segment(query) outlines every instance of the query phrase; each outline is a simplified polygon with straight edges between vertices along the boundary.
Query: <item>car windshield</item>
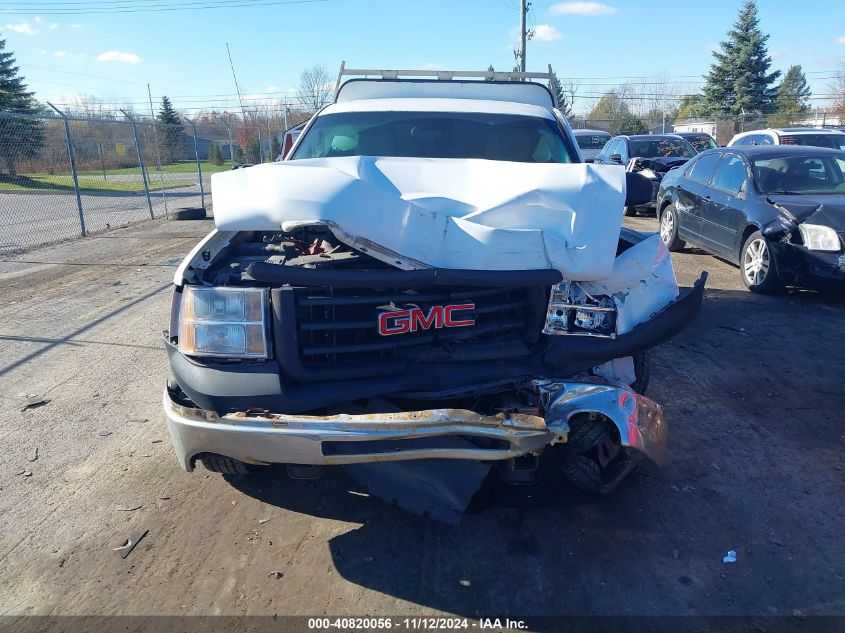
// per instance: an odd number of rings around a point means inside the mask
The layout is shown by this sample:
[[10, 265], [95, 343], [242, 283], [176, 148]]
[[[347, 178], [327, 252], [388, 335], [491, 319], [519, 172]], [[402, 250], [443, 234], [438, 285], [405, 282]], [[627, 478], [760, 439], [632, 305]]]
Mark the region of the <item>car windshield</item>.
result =
[[684, 137], [693, 147], [698, 153], [709, 149], [713, 149], [719, 147], [713, 139], [713, 138], [706, 134], [699, 134], [701, 135], [687, 136]]
[[291, 158], [300, 159], [345, 156], [370, 156], [448, 158], [471, 158], [534, 163], [574, 163], [555, 121], [538, 117], [517, 115], [462, 112], [390, 112], [349, 112], [318, 116], [305, 135]]
[[845, 194], [845, 153], [832, 155], [809, 155], [769, 157], [754, 157], [753, 168], [755, 180], [758, 190], [764, 194]]
[[575, 134], [576, 141], [580, 149], [602, 149], [607, 142], [612, 137], [608, 134]]
[[697, 153], [690, 143], [681, 138], [658, 138], [654, 139], [631, 139], [630, 144], [630, 157], [637, 157], [648, 158], [669, 157], [690, 158], [696, 155]]
[[845, 134], [795, 134], [781, 136], [780, 140], [780, 144], [785, 145], [795, 145], [821, 147], [840, 150], [845, 150]]

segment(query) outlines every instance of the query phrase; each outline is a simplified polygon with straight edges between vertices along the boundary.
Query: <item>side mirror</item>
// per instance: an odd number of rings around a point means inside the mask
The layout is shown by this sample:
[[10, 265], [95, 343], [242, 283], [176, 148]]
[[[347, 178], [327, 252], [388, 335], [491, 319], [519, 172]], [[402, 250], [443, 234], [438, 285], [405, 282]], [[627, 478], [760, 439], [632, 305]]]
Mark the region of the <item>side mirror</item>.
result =
[[651, 181], [639, 173], [635, 172], [626, 172], [626, 193], [625, 206], [636, 206], [648, 204], [652, 200], [653, 192]]
[[616, 153], [609, 155], [609, 160], [615, 162], [620, 163], [622, 162], [622, 158], [620, 154]]

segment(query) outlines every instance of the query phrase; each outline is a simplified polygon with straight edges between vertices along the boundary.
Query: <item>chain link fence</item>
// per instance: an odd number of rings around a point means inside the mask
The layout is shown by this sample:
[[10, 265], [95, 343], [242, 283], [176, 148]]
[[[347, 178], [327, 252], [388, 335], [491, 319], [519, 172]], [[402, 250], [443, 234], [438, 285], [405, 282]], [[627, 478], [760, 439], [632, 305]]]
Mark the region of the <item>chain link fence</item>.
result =
[[153, 218], [166, 217], [179, 207], [203, 207], [210, 188], [210, 169], [202, 169], [209, 149], [195, 133], [193, 125], [164, 125], [156, 122], [114, 118], [88, 119], [61, 116], [26, 116], [0, 112], [0, 254], [6, 255], [57, 241], [94, 234]]

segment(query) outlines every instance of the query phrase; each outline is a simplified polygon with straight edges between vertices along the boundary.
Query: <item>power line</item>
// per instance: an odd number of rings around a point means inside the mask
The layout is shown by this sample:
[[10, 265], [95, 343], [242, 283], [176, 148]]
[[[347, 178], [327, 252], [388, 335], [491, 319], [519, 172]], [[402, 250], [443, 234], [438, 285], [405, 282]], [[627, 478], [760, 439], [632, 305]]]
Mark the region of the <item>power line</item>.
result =
[[257, 0], [253, 1], [247, 0], [202, 0], [198, 2], [192, 2], [174, 6], [170, 3], [162, 5], [140, 5], [136, 6], [99, 8], [99, 4], [83, 8], [71, 8], [60, 10], [50, 10], [44, 11], [28, 6], [26, 11], [19, 9], [13, 9], [7, 10], [6, 15], [17, 15], [36, 12], [40, 15], [98, 15], [136, 13], [149, 13], [190, 10], [220, 9], [307, 4], [329, 2], [334, 0]]

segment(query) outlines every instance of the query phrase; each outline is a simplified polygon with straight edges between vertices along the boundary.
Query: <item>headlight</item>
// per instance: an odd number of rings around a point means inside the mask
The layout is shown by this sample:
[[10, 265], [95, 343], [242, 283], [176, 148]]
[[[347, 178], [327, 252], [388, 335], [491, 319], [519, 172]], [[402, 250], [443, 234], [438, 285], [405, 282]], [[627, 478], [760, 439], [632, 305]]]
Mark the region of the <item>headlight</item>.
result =
[[836, 252], [840, 250], [840, 241], [836, 232], [831, 228], [826, 226], [810, 224], [799, 224], [799, 230], [804, 244], [808, 250], [817, 251]]
[[602, 295], [591, 295], [582, 290], [576, 282], [563, 281], [552, 287], [543, 334], [553, 335], [581, 335], [611, 338], [616, 337], [617, 310], [611, 297]]
[[183, 289], [180, 311], [178, 348], [183, 354], [197, 356], [252, 358], [269, 358], [269, 348], [266, 328], [267, 290], [254, 288], [231, 288], [225, 287], [211, 288], [188, 286]]

